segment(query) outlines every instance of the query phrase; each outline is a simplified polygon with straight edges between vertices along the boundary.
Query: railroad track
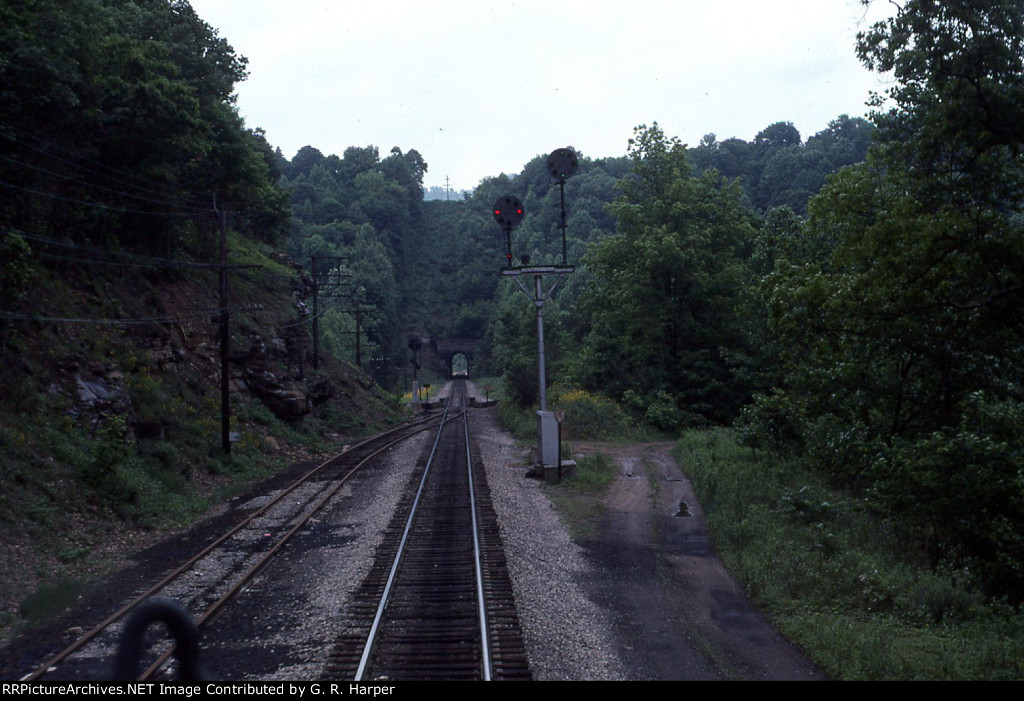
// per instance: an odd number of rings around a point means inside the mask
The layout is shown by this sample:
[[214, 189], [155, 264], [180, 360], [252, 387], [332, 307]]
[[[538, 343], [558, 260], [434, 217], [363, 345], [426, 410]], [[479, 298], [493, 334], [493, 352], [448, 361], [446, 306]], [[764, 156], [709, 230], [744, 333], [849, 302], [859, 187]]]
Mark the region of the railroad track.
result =
[[[481, 460], [471, 445], [469, 416], [464, 410], [458, 416], [446, 416], [430, 450], [414, 473], [411, 490], [403, 499], [379, 549], [374, 565], [344, 613], [343, 629], [328, 660], [326, 674], [329, 679], [370, 680], [526, 680], [530, 675], [494, 511], [491, 505]], [[465, 382], [456, 379], [447, 412], [463, 407], [466, 401]]]
[[[199, 629], [213, 621], [244, 586], [254, 578], [303, 527], [335, 497], [342, 488], [363, 466], [394, 446], [422, 432], [440, 426], [442, 418], [433, 416], [375, 436], [322, 463], [276, 493], [229, 530], [147, 589], [137, 594], [98, 624], [80, 635], [72, 644], [57, 652], [21, 679], [25, 681], [45, 680], [52, 673], [64, 680], [96, 678], [98, 668], [103, 676], [109, 676], [124, 619], [156, 597], [163, 597], [180, 603]], [[143, 665], [131, 677], [141, 679], [155, 678], [163, 672], [175, 651], [174, 646], [164, 643], [140, 656]]]

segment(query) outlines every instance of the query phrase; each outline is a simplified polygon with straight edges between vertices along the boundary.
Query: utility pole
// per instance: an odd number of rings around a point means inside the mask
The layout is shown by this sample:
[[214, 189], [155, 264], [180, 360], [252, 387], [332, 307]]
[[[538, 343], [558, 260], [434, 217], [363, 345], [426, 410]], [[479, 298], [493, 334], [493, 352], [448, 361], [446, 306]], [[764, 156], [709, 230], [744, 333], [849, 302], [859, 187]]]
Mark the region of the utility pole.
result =
[[[230, 383], [229, 370], [230, 334], [228, 304], [227, 236], [227, 211], [222, 206], [219, 212], [220, 226], [220, 317], [219, 334], [220, 338], [221, 392], [221, 434], [222, 450], [225, 455], [231, 455], [230, 416]], [[214, 211], [217, 212], [216, 194], [214, 196]]]
[[219, 293], [218, 336], [220, 348], [221, 437], [222, 453], [230, 456], [232, 439], [231, 428], [230, 380], [229, 358], [230, 354], [230, 340], [229, 273], [231, 269], [260, 268], [260, 265], [231, 265], [227, 264], [228, 244], [228, 213], [226, 207], [218, 205], [216, 193], [213, 194], [213, 211], [218, 217], [220, 230], [219, 239], [219, 276]]
[[354, 315], [356, 323], [356, 343], [355, 347], [356, 359], [356, 367], [361, 369], [361, 333], [362, 313], [360, 309], [360, 305], [358, 299], [355, 302], [355, 308]]
[[[354, 318], [355, 324], [355, 360], [357, 368], [362, 369], [362, 364], [361, 360], [362, 354], [361, 346], [362, 326], [364, 311], [361, 305], [363, 297], [366, 291], [362, 285], [358, 285], [351, 293], [350, 300], [352, 304], [352, 308], [338, 310], [350, 314]], [[346, 334], [351, 332], [342, 332]]]
[[319, 287], [318, 264], [318, 257], [314, 255], [311, 259], [311, 267], [314, 290], [313, 301], [313, 353], [312, 364], [314, 370], [318, 369], [319, 351]]
[[[342, 277], [351, 277], [351, 272], [347, 269], [350, 259], [346, 256], [314, 256], [310, 258], [314, 290], [313, 305], [313, 356], [312, 363], [314, 370], [319, 368], [319, 327], [321, 284], [323, 278], [326, 299], [334, 298], [340, 289], [352, 283], [342, 283]], [[320, 265], [323, 260], [325, 265]]]

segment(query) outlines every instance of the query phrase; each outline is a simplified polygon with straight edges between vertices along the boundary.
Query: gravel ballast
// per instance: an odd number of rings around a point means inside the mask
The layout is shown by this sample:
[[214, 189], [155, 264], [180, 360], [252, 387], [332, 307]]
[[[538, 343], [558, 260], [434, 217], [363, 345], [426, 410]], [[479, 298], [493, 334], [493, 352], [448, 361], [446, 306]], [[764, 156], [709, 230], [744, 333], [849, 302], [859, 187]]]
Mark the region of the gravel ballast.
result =
[[498, 517], [528, 654], [535, 680], [619, 680], [627, 678], [625, 668], [615, 652], [613, 631], [607, 614], [584, 594], [579, 583], [586, 580], [592, 571], [581, 550], [571, 539], [537, 480], [526, 478], [529, 454], [516, 448], [513, 439], [498, 428], [493, 409], [474, 412], [472, 426], [484, 463], [494, 505]]

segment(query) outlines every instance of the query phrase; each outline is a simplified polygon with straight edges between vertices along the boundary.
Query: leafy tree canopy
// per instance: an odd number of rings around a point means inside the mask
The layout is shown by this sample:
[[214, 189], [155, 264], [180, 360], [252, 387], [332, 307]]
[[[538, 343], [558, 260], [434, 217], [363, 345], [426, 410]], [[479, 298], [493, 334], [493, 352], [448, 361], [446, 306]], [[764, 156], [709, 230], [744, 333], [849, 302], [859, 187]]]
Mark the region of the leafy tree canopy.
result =
[[0, 180], [5, 190], [5, 207], [0, 214], [5, 224], [38, 233], [145, 248], [168, 253], [203, 245], [195, 234], [211, 228], [206, 219], [215, 200], [246, 215], [237, 225], [267, 239], [275, 238], [286, 221], [285, 199], [271, 180], [271, 153], [260, 133], [246, 130], [233, 104], [233, 86], [245, 77], [245, 61], [182, 0], [85, 0], [73, 3], [17, 0], [0, 5], [0, 115]]
[[629, 149], [633, 165], [632, 174], [620, 182], [621, 196], [610, 208], [617, 220], [620, 233], [592, 244], [585, 261], [592, 276], [586, 299], [592, 325], [579, 371], [587, 384], [620, 396], [634, 386], [651, 393], [664, 392], [675, 398], [677, 409], [696, 421], [725, 421], [738, 407], [743, 390], [733, 381], [728, 360], [720, 350], [741, 343], [735, 304], [745, 273], [744, 260], [754, 232], [738, 186], [710, 170], [695, 177], [684, 146], [676, 139], [668, 138], [657, 125], [638, 127]]
[[[834, 477], [910, 523], [910, 534], [935, 561], [968, 564], [993, 591], [1024, 599], [1024, 463], [1024, 446], [1018, 420], [1024, 399], [1024, 326], [1017, 311], [1024, 300], [1024, 170], [1020, 159], [1024, 94], [1024, 3], [910, 0], [891, 18], [862, 33], [858, 51], [868, 66], [893, 72], [897, 81], [875, 115], [880, 141], [866, 164], [841, 171], [811, 203], [804, 243], [775, 258], [774, 272], [765, 279], [771, 324], [782, 351], [785, 394], [762, 398], [753, 411], [761, 419], [787, 413], [784, 424], [801, 436], [807, 449]], [[977, 507], [949, 519], [957, 504]]]

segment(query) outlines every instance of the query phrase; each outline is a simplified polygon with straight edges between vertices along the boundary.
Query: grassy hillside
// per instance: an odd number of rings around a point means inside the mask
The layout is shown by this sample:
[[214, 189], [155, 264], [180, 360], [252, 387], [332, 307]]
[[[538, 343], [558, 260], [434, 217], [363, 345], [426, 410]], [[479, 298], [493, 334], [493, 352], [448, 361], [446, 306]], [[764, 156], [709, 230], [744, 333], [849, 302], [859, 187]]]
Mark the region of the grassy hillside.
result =
[[122, 555], [198, 518], [213, 505], [254, 482], [299, 461], [320, 459], [358, 437], [402, 417], [399, 402], [350, 365], [322, 355], [319, 370], [310, 368], [309, 317], [303, 306], [310, 284], [290, 261], [249, 239], [232, 239], [229, 261], [238, 267], [230, 274], [230, 399], [233, 431], [239, 435], [226, 456], [221, 445], [220, 355], [218, 337], [219, 276], [217, 268], [165, 267], [137, 257], [108, 255], [105, 268], [86, 261], [83, 250], [61, 250], [67, 260], [53, 264], [48, 246], [35, 242], [22, 291], [35, 313], [0, 320], [0, 449], [2, 453], [0, 506], [0, 628], [4, 637], [73, 601], [97, 574], [116, 566]]

